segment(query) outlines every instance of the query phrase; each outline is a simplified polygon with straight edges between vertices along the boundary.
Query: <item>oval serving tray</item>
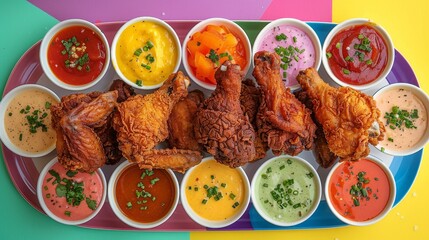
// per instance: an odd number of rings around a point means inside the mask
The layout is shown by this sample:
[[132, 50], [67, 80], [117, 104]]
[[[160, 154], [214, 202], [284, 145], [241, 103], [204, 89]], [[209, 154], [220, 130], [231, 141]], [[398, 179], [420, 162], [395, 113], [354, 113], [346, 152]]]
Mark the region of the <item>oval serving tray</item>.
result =
[[[55, 157], [55, 151], [42, 158], [25, 158], [14, 154], [2, 144], [3, 159], [15, 187], [26, 201], [36, 209], [43, 213], [36, 196], [37, 179], [42, 168], [48, 161]], [[272, 225], [259, 216], [251, 203], [244, 215], [233, 225], [217, 230], [258, 230], [281, 229], [304, 229], [327, 228], [346, 226], [346, 224], [337, 219], [330, 211], [323, 196], [322, 201], [313, 216], [303, 223], [292, 227], [280, 227]], [[58, 88], [49, 81], [44, 74], [39, 62], [39, 55], [40, 41], [28, 50], [17, 63], [11, 73], [4, 90], [3, 96], [12, 89], [22, 84], [35, 83], [43, 85], [51, 89], [61, 97], [73, 92]], [[407, 193], [415, 180], [421, 162], [423, 149], [412, 155], [401, 157], [392, 157], [380, 152], [371, 146], [371, 154], [376, 156], [389, 166], [395, 178], [397, 189], [397, 195], [395, 201], [395, 205], [399, 203]], [[400, 53], [396, 50], [394, 66], [384, 82], [374, 88], [363, 92], [371, 95], [382, 86], [398, 82], [407, 82], [418, 86], [417, 80], [409, 64]], [[180, 203], [170, 219], [162, 225], [149, 231], [183, 231], [216, 230], [203, 227], [195, 223], [188, 217]], [[101, 229], [138, 230], [124, 224], [115, 216], [108, 203], [106, 202], [97, 216], [90, 221], [79, 226], [90, 228]], [[247, 33], [252, 43], [258, 33], [268, 22], [254, 21], [236, 21]], [[198, 21], [167, 21], [176, 31], [181, 41]], [[309, 22], [320, 38], [322, 45], [328, 33], [336, 25], [331, 23]], [[110, 44], [116, 32], [124, 22], [113, 22], [97, 24], [105, 34]], [[305, 151], [298, 156], [308, 160], [317, 170], [322, 180], [322, 185], [330, 169], [319, 168], [311, 151]], [[111, 67], [105, 77], [99, 84], [84, 92], [99, 90], [106, 91], [112, 80], [118, 78]], [[270, 152], [266, 158], [255, 163], [247, 164], [244, 168], [250, 180], [258, 167], [267, 159], [273, 156]], [[321, 65], [319, 72], [321, 77], [332, 85], [335, 85]], [[102, 169], [108, 179], [116, 166], [104, 166]], [[207, 96], [211, 93], [200, 88]], [[177, 174], [180, 182], [183, 174]], [[191, 89], [200, 87], [193, 84]], [[251, 69], [247, 75], [251, 77]], [[183, 65], [180, 70], [184, 71]]]

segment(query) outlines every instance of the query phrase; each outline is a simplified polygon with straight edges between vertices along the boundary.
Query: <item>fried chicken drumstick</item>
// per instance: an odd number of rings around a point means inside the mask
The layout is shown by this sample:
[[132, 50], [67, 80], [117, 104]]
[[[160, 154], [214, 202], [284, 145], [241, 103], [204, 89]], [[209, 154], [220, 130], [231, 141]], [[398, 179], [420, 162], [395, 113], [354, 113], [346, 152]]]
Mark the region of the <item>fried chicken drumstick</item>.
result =
[[328, 144], [329, 149], [343, 160], [357, 160], [368, 155], [370, 151], [368, 143], [376, 145], [378, 141], [383, 139], [384, 128], [383, 124], [379, 121], [380, 112], [376, 106], [375, 100], [361, 92], [348, 87], [335, 88], [330, 86], [321, 79], [316, 70], [308, 67], [305, 71], [301, 71], [297, 77], [297, 80], [312, 102], [313, 106], [313, 111], [317, 120], [321, 125]]
[[261, 137], [263, 141], [267, 143], [275, 155], [286, 154], [293, 155], [297, 155], [305, 149], [311, 149], [315, 133], [316, 127], [311, 118], [310, 111], [285, 87], [280, 74], [280, 57], [275, 53], [271, 53], [262, 51], [255, 54], [255, 66], [253, 74], [262, 92], [262, 99], [257, 116], [257, 123], [258, 133]]
[[[179, 151], [171, 152], [171, 149], [156, 150], [154, 149], [157, 144], [165, 140], [168, 136], [168, 126], [167, 121], [173, 108], [178, 101], [187, 95], [187, 88], [190, 83], [189, 79], [180, 72], [170, 75], [170, 76], [158, 90], [151, 94], [134, 96], [119, 104], [113, 118], [113, 126], [117, 133], [117, 137], [119, 144], [119, 148], [122, 152], [123, 156], [129, 161], [139, 163], [140, 167], [153, 168], [172, 168], [179, 171], [184, 171], [189, 167], [197, 164], [201, 161], [202, 157], [201, 153], [197, 151]], [[176, 167], [178, 162], [183, 162], [185, 158], [187, 161], [183, 168]], [[168, 154], [174, 152], [175, 157]]]
[[197, 111], [194, 128], [197, 141], [204, 146], [208, 153], [212, 154], [217, 161], [231, 167], [236, 167], [244, 165], [255, 157], [255, 149], [254, 145], [255, 133], [252, 126], [242, 110], [240, 104], [241, 82], [244, 75], [239, 66], [226, 61], [216, 72], [215, 77], [217, 84], [216, 88], [210, 97], [206, 99]]

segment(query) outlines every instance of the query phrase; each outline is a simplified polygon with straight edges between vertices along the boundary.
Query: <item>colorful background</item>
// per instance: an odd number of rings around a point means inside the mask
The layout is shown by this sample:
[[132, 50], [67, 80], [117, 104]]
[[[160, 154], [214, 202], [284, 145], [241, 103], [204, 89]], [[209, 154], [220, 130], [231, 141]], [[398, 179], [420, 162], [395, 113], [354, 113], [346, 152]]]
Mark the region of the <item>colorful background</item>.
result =
[[[40, 40], [49, 29], [60, 20], [71, 18], [81, 18], [94, 22], [124, 21], [139, 16], [152, 16], [167, 20], [180, 20], [203, 19], [210, 17], [223, 17], [235, 20], [268, 20], [284, 17], [292, 17], [307, 21], [340, 22], [349, 18], [360, 17], [369, 18], [380, 24], [390, 33], [396, 49], [407, 59], [414, 70], [421, 87], [429, 93], [429, 74], [426, 57], [429, 52], [429, 31], [425, 30], [429, 21], [429, 0], [410, 0], [405, 2], [360, 0], [361, 1], [319, 0], [286, 1], [276, 0], [241, 0], [233, 1], [229, 0], [205, 1], [200, 0], [174, 1], [159, 0], [155, 1], [135, 0], [121, 1], [99, 0], [77, 0], [73, 1], [57, 0], [49, 0], [15, 1], [9, 0], [0, 2], [0, 25], [2, 32], [0, 40], [0, 89], [3, 89], [11, 71], [22, 54], [35, 43]], [[115, 231], [97, 230], [59, 224], [30, 206], [21, 196], [13, 185], [3, 161], [0, 164], [0, 238], [5, 239], [34, 239], [43, 238], [74, 239], [199, 239], [260, 239], [264, 238], [275, 239], [283, 238], [294, 239], [328, 239], [332, 240], [351, 239], [429, 239], [429, 223], [426, 218], [429, 199], [426, 183], [429, 176], [428, 154], [426, 150], [415, 182], [406, 196], [382, 221], [367, 227], [346, 227], [331, 229], [308, 230], [258, 231], [224, 232], [174, 232], [168, 233], [133, 231]]]

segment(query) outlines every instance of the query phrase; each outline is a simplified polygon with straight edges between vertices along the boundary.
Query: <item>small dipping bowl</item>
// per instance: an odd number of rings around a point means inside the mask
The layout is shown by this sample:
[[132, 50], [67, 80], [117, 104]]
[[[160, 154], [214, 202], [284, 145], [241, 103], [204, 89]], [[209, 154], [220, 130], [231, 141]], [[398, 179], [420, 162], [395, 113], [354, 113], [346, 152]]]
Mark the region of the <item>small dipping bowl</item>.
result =
[[[216, 81], [214, 77], [215, 72], [226, 60], [230, 60], [241, 66], [242, 71], [246, 74], [250, 67], [252, 59], [251, 46], [249, 39], [244, 30], [237, 24], [230, 20], [222, 18], [209, 18], [198, 23], [189, 31], [184, 40], [182, 48], [182, 59], [184, 67], [189, 77], [200, 86], [209, 90], [214, 90], [216, 87]], [[238, 49], [243, 55], [238, 58], [239, 54], [235, 55], [232, 53], [232, 49]]]
[[[411, 84], [405, 83], [394, 83], [386, 86], [377, 91], [373, 97], [376, 102], [377, 106], [380, 110], [380, 120], [384, 125], [386, 130], [383, 141], [379, 142], [376, 148], [385, 153], [395, 156], [404, 156], [412, 154], [422, 149], [428, 143], [429, 137], [428, 125], [429, 99], [428, 95], [420, 88]], [[390, 115], [385, 119], [387, 113]], [[413, 124], [408, 125], [407, 121]], [[403, 110], [407, 112], [402, 114]]]
[[325, 195], [326, 201], [333, 214], [344, 223], [357, 226], [363, 226], [372, 224], [378, 222], [387, 215], [393, 206], [396, 195], [396, 187], [394, 178], [388, 167], [380, 160], [371, 156], [355, 161], [345, 161], [337, 163], [330, 171], [327, 177], [325, 187]]
[[51, 28], [42, 39], [39, 56], [42, 68], [47, 77], [56, 85], [67, 90], [79, 91], [87, 89], [95, 85], [103, 78], [107, 71], [110, 63], [110, 51], [109, 44], [103, 32], [94, 24], [85, 20], [79, 19], [69, 19], [58, 23]]
[[201, 163], [188, 170], [184, 176], [181, 185], [181, 203], [189, 217], [199, 224], [206, 227], [213, 228], [220, 228], [228, 226], [234, 223], [243, 215], [247, 208], [250, 201], [250, 185], [245, 172], [241, 167], [235, 168], [231, 168], [218, 162], [212, 157], [208, 157], [203, 159]]
[[255, 208], [262, 218], [271, 223], [278, 226], [291, 226], [296, 225], [305, 221], [314, 213], [320, 203], [322, 190], [321, 181], [315, 169], [305, 160], [301, 158], [284, 155], [272, 158], [263, 163], [256, 172], [253, 178], [251, 186], [252, 194], [252, 202]]
[[116, 168], [109, 181], [108, 192], [108, 197], [111, 208], [117, 217], [126, 224], [132, 227], [142, 229], [154, 228], [162, 224], [168, 220], [176, 209], [179, 199], [179, 185], [176, 177], [172, 170], [154, 169], [152, 171], [140, 169], [138, 164], [125, 161]]
[[118, 31], [115, 35], [112, 43], [111, 52], [112, 63], [115, 70], [119, 77], [132, 87], [140, 89], [155, 89], [160, 87], [171, 74], [177, 72], [180, 65], [181, 57], [181, 48], [180, 41], [177, 34], [171, 26], [161, 19], [150, 17], [137, 17], [126, 22]]
[[[322, 62], [326, 71], [331, 79], [341, 86], [346, 86], [351, 87], [357, 90], [362, 90], [371, 88], [383, 81], [391, 70], [393, 66], [395, 54], [393, 43], [388, 33], [380, 26], [368, 19], [360, 18], [355, 18], [344, 21], [333, 28], [329, 33], [324, 42], [322, 52]], [[373, 55], [375, 47], [378, 53]], [[348, 65], [344, 68], [344, 63]]]
[[[3, 123], [0, 128], [0, 136], [1, 140], [6, 147], [16, 154], [26, 157], [40, 157], [46, 155], [55, 149], [56, 145], [56, 135], [55, 131], [51, 125], [51, 114], [48, 108], [51, 104], [57, 103], [61, 100], [53, 91], [43, 86], [35, 84], [24, 84], [13, 89], [4, 96], [0, 103], [0, 116]], [[37, 114], [39, 122], [45, 124], [47, 131], [43, 131], [43, 127], [37, 127], [31, 128], [28, 124], [27, 116], [35, 117]], [[36, 114], [35, 115], [35, 110], [39, 110]], [[49, 102], [48, 106], [45, 102]], [[47, 115], [42, 118], [45, 113]], [[9, 122], [8, 118], [11, 118]], [[33, 133], [29, 131], [34, 131]]]
[[260, 31], [255, 40], [252, 51], [253, 55], [260, 51], [276, 52], [280, 55], [281, 61], [281, 77], [282, 77], [286, 87], [288, 87], [292, 90], [296, 90], [300, 87], [299, 83], [295, 80], [300, 70], [304, 70], [307, 68], [312, 67], [318, 70], [321, 63], [321, 54], [322, 50], [320, 41], [315, 31], [306, 23], [297, 19], [291, 18], [282, 18], [273, 21], [268, 24]]
[[[107, 186], [105, 177], [101, 169], [99, 169], [93, 173], [87, 173], [68, 171], [58, 162], [57, 158], [54, 158], [45, 166], [39, 176], [37, 184], [37, 196], [40, 204], [44, 212], [53, 219], [58, 222], [69, 225], [78, 225], [89, 221], [97, 215], [101, 209], [105, 201], [107, 193]], [[66, 181], [71, 183], [72, 179], [74, 182], [73, 189], [75, 193], [80, 192], [84, 194], [84, 197], [78, 206], [72, 206], [72, 204], [68, 204], [65, 195], [67, 192]], [[75, 184], [80, 182], [84, 185], [78, 186]], [[58, 196], [60, 191], [64, 196]], [[78, 189], [83, 187], [83, 192]], [[57, 175], [61, 179], [57, 180]], [[60, 183], [62, 187], [59, 186]]]

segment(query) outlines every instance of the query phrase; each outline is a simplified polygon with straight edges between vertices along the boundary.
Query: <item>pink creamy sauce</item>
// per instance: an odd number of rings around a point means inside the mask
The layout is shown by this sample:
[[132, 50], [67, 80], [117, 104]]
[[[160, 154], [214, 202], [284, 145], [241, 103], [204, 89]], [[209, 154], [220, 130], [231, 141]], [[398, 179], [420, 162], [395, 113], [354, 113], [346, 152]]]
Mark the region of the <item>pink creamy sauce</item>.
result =
[[[67, 203], [66, 197], [58, 197], [56, 194], [56, 188], [57, 184], [53, 185], [52, 182], [56, 179], [48, 172], [44, 178], [42, 187], [43, 197], [46, 205], [51, 212], [58, 217], [66, 220], [73, 221], [81, 220], [91, 215], [95, 211], [89, 208], [85, 200], [84, 200], [77, 206], [72, 206]], [[85, 196], [97, 202], [96, 206], [98, 207], [101, 201], [103, 193], [103, 184], [101, 178], [97, 172], [91, 174], [89, 173], [83, 173], [79, 172], [74, 176], [71, 179], [77, 182], [83, 182], [84, 192]], [[61, 178], [71, 178], [66, 175], [67, 170], [59, 163], [55, 163], [51, 168], [59, 174]], [[70, 212], [69, 217], [66, 211]], [[47, 179], [51, 179], [49, 183]]]
[[423, 135], [424, 135], [427, 128], [427, 113], [425, 107], [418, 97], [413, 94], [412, 92], [402, 88], [398, 88], [396, 89], [392, 89], [377, 96], [376, 102], [377, 106], [380, 110], [380, 120], [386, 124], [387, 119], [383, 117], [386, 115], [384, 114], [392, 112], [392, 106], [398, 106], [402, 110], [406, 110], [409, 112], [414, 109], [418, 109], [418, 118], [414, 120], [414, 125], [418, 128], [409, 128], [403, 127], [394, 129], [390, 129], [389, 125], [385, 125], [386, 132], [383, 141], [379, 142], [380, 146], [393, 151], [401, 151], [409, 149], [419, 142]]
[[[315, 48], [309, 36], [303, 31], [298, 28], [288, 25], [281, 25], [283, 26], [276, 27], [271, 30], [266, 34], [258, 47], [258, 51], [266, 51], [273, 52], [276, 48], [280, 46], [287, 49], [291, 46], [295, 49], [296, 60], [293, 56], [289, 62], [286, 70], [281, 69], [281, 75], [285, 84], [285, 86], [290, 87], [298, 84], [296, 78], [300, 70], [303, 70], [309, 67], [314, 67], [315, 63]], [[278, 41], [275, 37], [283, 33], [287, 37], [286, 40], [282, 40]], [[284, 64], [283, 60], [281, 64]], [[286, 76], [285, 76], [284, 72], [286, 72]]]

